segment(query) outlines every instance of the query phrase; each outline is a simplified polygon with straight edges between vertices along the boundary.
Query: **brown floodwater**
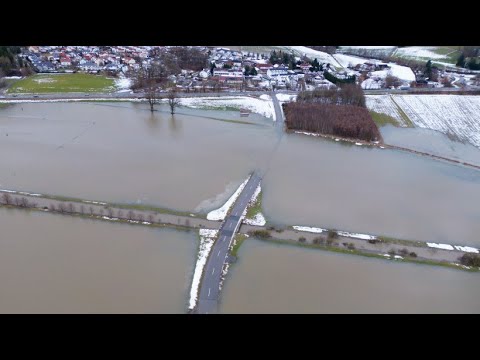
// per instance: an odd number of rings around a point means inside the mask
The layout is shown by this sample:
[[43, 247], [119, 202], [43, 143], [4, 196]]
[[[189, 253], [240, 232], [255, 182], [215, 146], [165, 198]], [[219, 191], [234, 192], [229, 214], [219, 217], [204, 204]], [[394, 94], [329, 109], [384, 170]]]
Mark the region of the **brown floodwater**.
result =
[[130, 225], [114, 224], [72, 217], [0, 208], [0, 313], [185, 313], [198, 243], [196, 232], [184, 232], [168, 229], [154, 229]]
[[249, 239], [242, 244], [238, 254], [240, 259], [230, 268], [223, 290], [220, 308], [220, 313], [480, 313], [480, 278], [477, 273], [468, 273], [456, 270], [424, 265], [403, 264], [385, 260], [332, 253], [286, 245], [273, 244], [253, 239]]
[[[278, 134], [270, 120], [254, 114], [247, 118], [240, 118], [238, 111], [224, 111], [180, 108], [173, 119], [164, 107], [152, 115], [145, 104], [131, 103], [23, 103], [0, 109], [0, 187], [4, 188], [111, 201], [142, 202], [185, 211], [204, 212], [220, 206], [251, 171], [257, 168], [267, 170], [262, 186], [264, 215], [273, 223], [317, 226], [410, 239], [480, 246], [480, 171], [397, 151], [365, 148], [297, 134], [286, 134], [277, 144]], [[221, 120], [245, 120], [256, 124], [239, 124]]]

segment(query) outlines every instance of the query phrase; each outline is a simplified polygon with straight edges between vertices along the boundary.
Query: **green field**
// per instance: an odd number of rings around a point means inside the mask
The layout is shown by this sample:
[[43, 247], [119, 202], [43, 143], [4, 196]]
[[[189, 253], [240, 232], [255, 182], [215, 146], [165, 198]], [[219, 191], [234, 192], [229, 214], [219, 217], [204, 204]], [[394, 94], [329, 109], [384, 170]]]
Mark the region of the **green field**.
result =
[[115, 90], [114, 79], [90, 74], [80, 74], [40, 74], [25, 78], [16, 82], [8, 89], [8, 93], [54, 93], [77, 92], [110, 92]]
[[[459, 50], [460, 46], [451, 46], [435, 47], [424, 47], [428, 50], [436, 54], [443, 55], [445, 56], [445, 58], [431, 59], [432, 63], [442, 62], [443, 63], [449, 63], [455, 65], [457, 60], [461, 53]], [[427, 62], [430, 58], [426, 57], [412, 56], [407, 55], [402, 53], [401, 49], [396, 50], [391, 56], [411, 60], [415, 60], [423, 62]]]

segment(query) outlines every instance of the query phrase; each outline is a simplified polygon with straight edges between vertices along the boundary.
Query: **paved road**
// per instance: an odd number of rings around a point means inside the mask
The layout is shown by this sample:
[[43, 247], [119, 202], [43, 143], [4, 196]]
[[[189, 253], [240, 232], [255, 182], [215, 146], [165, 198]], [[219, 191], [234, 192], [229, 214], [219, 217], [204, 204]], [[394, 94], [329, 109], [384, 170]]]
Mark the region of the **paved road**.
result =
[[254, 173], [237, 199], [231, 211], [220, 228], [218, 237], [211, 251], [205, 267], [202, 280], [200, 285], [198, 301], [196, 312], [200, 314], [214, 313], [217, 309], [220, 289], [219, 289], [222, 271], [228, 256], [228, 251], [233, 238], [239, 227], [241, 220], [241, 216], [248, 204], [261, 180], [258, 174]]
[[284, 121], [283, 114], [280, 103], [279, 102], [274, 91], [272, 91], [270, 95], [271, 95], [272, 101], [273, 103], [276, 116], [276, 126], [280, 127], [283, 131], [283, 127]]

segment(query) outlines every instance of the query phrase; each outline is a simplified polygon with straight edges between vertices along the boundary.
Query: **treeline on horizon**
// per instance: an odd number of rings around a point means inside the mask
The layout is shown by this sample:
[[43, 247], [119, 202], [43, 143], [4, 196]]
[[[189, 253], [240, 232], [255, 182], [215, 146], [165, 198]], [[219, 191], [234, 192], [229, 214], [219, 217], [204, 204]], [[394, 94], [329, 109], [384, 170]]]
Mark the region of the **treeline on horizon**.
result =
[[287, 128], [293, 130], [298, 130], [361, 140], [368, 141], [379, 141], [381, 136], [377, 126], [373, 120], [365, 104], [365, 97], [362, 90], [359, 86], [352, 84], [348, 84], [339, 88], [319, 89], [301, 92], [297, 97], [297, 102], [287, 103], [283, 105], [286, 121]]

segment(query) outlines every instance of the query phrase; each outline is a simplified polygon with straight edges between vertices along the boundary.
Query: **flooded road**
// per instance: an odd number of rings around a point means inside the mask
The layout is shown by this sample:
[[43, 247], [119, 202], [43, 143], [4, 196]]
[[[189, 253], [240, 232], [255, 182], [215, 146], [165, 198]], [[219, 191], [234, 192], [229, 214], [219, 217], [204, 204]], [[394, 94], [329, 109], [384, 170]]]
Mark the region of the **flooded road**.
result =
[[355, 256], [331, 253], [293, 246], [273, 244], [252, 239], [247, 239], [240, 248], [238, 261], [231, 267], [223, 291], [220, 312], [225, 313], [476, 313], [480, 312], [480, 278], [477, 273], [469, 273], [437, 267], [398, 263]]
[[0, 208], [0, 290], [0, 313], [186, 313], [187, 299], [198, 243], [196, 234], [167, 229], [155, 229], [108, 223], [59, 215]]
[[[165, 106], [152, 115], [144, 103], [57, 103], [29, 104], [23, 103], [9, 106], [0, 111], [0, 187], [4, 188], [118, 202], [141, 202], [184, 211], [205, 212], [222, 205], [251, 171], [257, 168], [268, 169], [262, 184], [264, 214], [269, 222], [296, 225], [313, 225], [343, 230], [427, 241], [480, 245], [480, 171], [392, 150], [370, 149], [297, 134], [285, 134], [279, 144], [276, 129], [269, 119], [253, 114], [246, 118], [240, 118], [238, 111], [200, 110], [181, 107], [173, 119]], [[246, 121], [254, 124], [241, 124], [230, 121]], [[413, 136], [406, 136], [412, 142]]]

